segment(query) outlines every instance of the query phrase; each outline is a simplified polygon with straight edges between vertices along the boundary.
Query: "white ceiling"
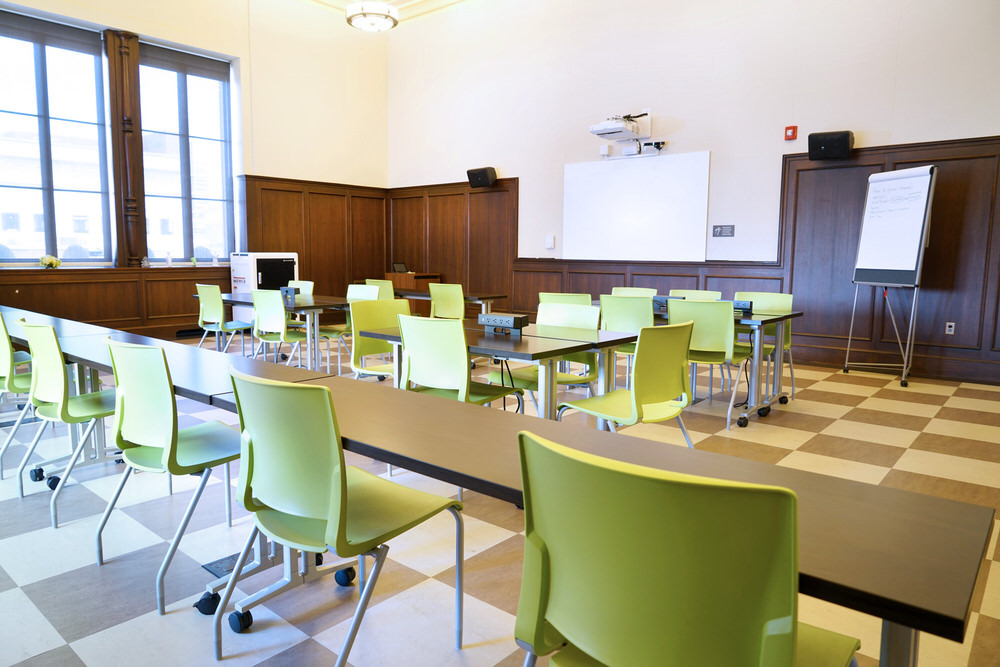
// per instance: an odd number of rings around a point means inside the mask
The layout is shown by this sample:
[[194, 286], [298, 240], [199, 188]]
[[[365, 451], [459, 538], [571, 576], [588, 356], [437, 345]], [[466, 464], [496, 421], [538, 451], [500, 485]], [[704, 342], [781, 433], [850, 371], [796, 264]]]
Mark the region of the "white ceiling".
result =
[[[463, 0], [387, 0], [389, 4], [397, 8], [399, 12], [401, 22], [425, 14], [444, 8], [462, 1]], [[314, 2], [341, 10], [345, 10], [347, 5], [354, 0], [313, 0]]]

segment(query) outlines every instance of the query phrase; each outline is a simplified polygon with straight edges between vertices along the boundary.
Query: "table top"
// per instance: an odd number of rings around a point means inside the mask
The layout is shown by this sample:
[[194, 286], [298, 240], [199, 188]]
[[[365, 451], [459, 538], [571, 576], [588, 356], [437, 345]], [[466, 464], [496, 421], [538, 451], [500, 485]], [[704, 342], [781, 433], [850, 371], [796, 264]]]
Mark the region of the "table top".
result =
[[[394, 289], [394, 293], [397, 298], [402, 298], [430, 300], [431, 296], [429, 292], [425, 291], [398, 289]], [[507, 298], [506, 294], [464, 294], [464, 301], [472, 303], [480, 303], [486, 301], [492, 301]]]
[[[487, 333], [483, 328], [468, 324], [464, 328], [470, 354], [525, 361], [535, 361], [590, 350], [593, 346], [587, 342], [530, 336], [517, 337], [513, 336]], [[401, 343], [401, 336], [398, 327], [389, 327], [380, 329], [360, 331], [359, 335], [397, 343]]]
[[[302, 312], [307, 310], [344, 309], [349, 303], [346, 297], [317, 295], [307, 295], [297, 294], [295, 298], [295, 306], [286, 305], [285, 310], [289, 312]], [[223, 302], [232, 305], [253, 306], [252, 294], [248, 292], [221, 293]]]
[[[737, 324], [752, 326], [761, 326], [804, 316], [804, 311], [790, 311], [778, 313], [769, 313], [761, 311], [746, 312], [739, 310], [734, 310], [734, 318]], [[668, 311], [664, 309], [655, 309], [654, 314], [655, 318], [665, 321], [669, 319]]]
[[598, 348], [611, 347], [634, 342], [638, 339], [638, 333], [619, 332], [547, 325], [530, 324], [522, 330], [522, 336], [528, 336], [585, 342], [591, 343], [592, 348]]
[[[330, 377], [306, 382], [330, 387], [345, 449], [521, 505], [522, 501], [516, 435], [522, 428], [590, 453], [653, 467], [706, 476], [787, 487], [798, 494], [800, 592], [956, 641], [963, 641], [976, 580], [993, 525], [994, 509], [702, 451], [691, 450], [578, 425], [552, 421], [342, 378]], [[394, 419], [370, 419], [374, 405], [380, 414], [394, 414]]]
[[107, 335], [117, 330], [101, 326], [55, 317], [21, 309], [5, 306], [0, 306], [0, 310], [9, 334], [12, 339], [22, 344], [27, 344], [19, 322], [23, 319], [30, 324], [52, 325], [59, 339], [74, 336]]

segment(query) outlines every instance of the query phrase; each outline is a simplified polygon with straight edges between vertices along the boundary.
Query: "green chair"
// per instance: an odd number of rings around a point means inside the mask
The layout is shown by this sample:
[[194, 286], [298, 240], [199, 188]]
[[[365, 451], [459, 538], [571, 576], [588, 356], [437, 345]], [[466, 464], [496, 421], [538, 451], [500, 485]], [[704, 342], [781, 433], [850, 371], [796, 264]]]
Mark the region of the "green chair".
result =
[[562, 303], [588, 306], [592, 304], [592, 296], [588, 293], [572, 293], [550, 292], [539, 292], [538, 295], [539, 304], [546, 303]]
[[[305, 296], [311, 296], [314, 291], [314, 281], [304, 280], [289, 280], [286, 287], [298, 288], [298, 294]], [[287, 325], [293, 327], [303, 327], [306, 323], [304, 319], [297, 313], [286, 313], [286, 319]]]
[[357, 378], [363, 375], [376, 376], [380, 379], [394, 376], [394, 366], [392, 362], [372, 365], [366, 365], [366, 358], [373, 355], [384, 355], [393, 353], [393, 345], [387, 341], [359, 335], [360, 331], [390, 328], [399, 328], [398, 315], [410, 315], [409, 301], [405, 299], [379, 299], [372, 301], [360, 301], [350, 304], [352, 340], [351, 353], [351, 368]]
[[[716, 667], [847, 667], [860, 645], [859, 640], [797, 621], [797, 498], [790, 489], [721, 480], [644, 467], [581, 452], [523, 431], [519, 434], [525, 522], [523, 574], [515, 624], [515, 642], [528, 652], [524, 664], [533, 666], [537, 655], [551, 655], [551, 665], [694, 665]], [[599, 582], [594, 579], [613, 572], [613, 582]]]
[[[564, 327], [597, 331], [600, 317], [600, 308], [591, 304], [582, 305], [562, 302], [541, 302], [538, 307], [536, 324], [541, 327]], [[579, 375], [566, 372], [556, 372], [556, 385], [571, 386], [588, 386], [591, 396], [596, 395], [594, 384], [598, 378], [598, 354], [593, 352], [579, 352], [563, 356], [563, 362], [584, 364], [586, 371]], [[487, 381], [492, 384], [513, 386], [529, 391], [529, 395], [539, 411], [540, 407], [534, 395], [538, 390], [538, 365], [532, 364], [510, 370], [491, 371], [487, 377]], [[539, 412], [540, 417], [545, 417]]]
[[570, 408], [605, 420], [610, 431], [616, 432], [616, 425], [629, 426], [640, 422], [653, 423], [675, 418], [690, 449], [693, 445], [681, 417], [681, 412], [690, 402], [690, 386], [688, 382], [687, 365], [688, 347], [692, 331], [692, 323], [686, 322], [667, 326], [647, 327], [640, 331], [636, 348], [631, 389], [617, 389], [606, 394], [562, 403], [557, 406], [557, 420], [561, 420], [563, 413]]
[[96, 532], [97, 564], [104, 565], [102, 533], [118, 499], [133, 471], [200, 476], [200, 482], [189, 503], [156, 576], [156, 595], [159, 614], [165, 614], [164, 578], [214, 467], [224, 466], [227, 522], [231, 527], [230, 484], [229, 463], [240, 456], [240, 435], [238, 431], [217, 421], [207, 422], [185, 428], [178, 428], [176, 401], [164, 351], [158, 347], [109, 342], [116, 386], [115, 441], [126, 466], [119, 483], [105, 510]]
[[518, 413], [523, 413], [523, 389], [482, 383], [471, 380], [466, 339], [461, 320], [422, 317], [402, 315], [397, 318], [402, 341], [403, 369], [399, 384], [401, 388], [422, 393], [480, 405], [486, 405], [510, 395], [516, 396]]
[[[345, 324], [321, 325], [319, 329], [319, 336], [327, 341], [327, 355], [326, 364], [327, 372], [330, 372], [330, 345], [335, 339], [338, 344], [338, 354], [337, 375], [339, 375], [342, 365], [341, 349], [342, 345], [347, 345], [347, 339], [351, 338], [351, 317], [349, 308], [345, 313]], [[374, 285], [352, 284], [348, 285], [346, 298], [349, 305], [355, 301], [378, 299], [379, 287]]]
[[[18, 366], [23, 366], [30, 363], [30, 356], [27, 352], [15, 350], [10, 339], [8, 331], [0, 314], [0, 396], [11, 395], [26, 395], [30, 392], [31, 380], [30, 372], [18, 373]], [[13, 442], [15, 435], [32, 408], [30, 401], [26, 398], [22, 409], [18, 411], [18, 416], [11, 428], [0, 451], [0, 480], [4, 479], [2, 462], [4, 454]]]
[[465, 316], [465, 302], [462, 284], [436, 283], [429, 283], [428, 287], [431, 299], [430, 317], [462, 320]]
[[220, 336], [230, 335], [221, 351], [226, 352], [234, 337], [238, 331], [241, 335], [242, 354], [246, 355], [244, 333], [253, 328], [253, 324], [237, 320], [227, 321], [225, 317], [225, 308], [221, 296], [221, 290], [218, 285], [206, 284], [195, 284], [199, 300], [199, 325], [204, 331], [198, 346], [201, 347], [209, 332], [214, 333], [216, 340], [216, 349], [220, 347]]
[[657, 295], [657, 291], [655, 288], [635, 287], [618, 286], [612, 288], [612, 295], [619, 296], [633, 296], [652, 297]]
[[[358, 558], [363, 583], [365, 556], [373, 558], [375, 564], [360, 593], [358, 606], [335, 664], [346, 665], [349, 653], [389, 550], [388, 541], [447, 509], [456, 518], [455, 639], [458, 650], [462, 646], [463, 540], [462, 502], [402, 486], [345, 463], [331, 392], [325, 387], [271, 381], [232, 371], [232, 377], [243, 436], [241, 462], [240, 491], [245, 508], [253, 514], [254, 526], [236, 564], [214, 618], [216, 658], [221, 659], [221, 619], [259, 532], [285, 548], [285, 563], [295, 565], [292, 550], [302, 552], [304, 564], [329, 549], [342, 559]], [[253, 623], [249, 608], [305, 579], [289, 569], [288, 579], [238, 604], [229, 624], [241, 632]], [[343, 569], [344, 563], [320, 567], [320, 574]]]
[[[793, 299], [793, 294], [768, 292], [735, 292], [734, 300], [744, 300], [752, 302], [754, 311], [760, 313], [786, 313], [792, 311]], [[783, 352], [788, 362], [792, 386], [791, 397], [795, 396], [795, 385], [794, 368], [791, 349], [791, 322], [787, 319], [784, 324], [784, 331]], [[770, 362], [774, 354], [775, 345], [767, 343], [761, 353], [768, 359], [768, 367], [770, 370]], [[764, 336], [775, 337], [777, 326], [773, 324], [764, 326]], [[737, 326], [737, 334], [752, 334], [752, 328], [744, 326]], [[768, 384], [770, 384], [770, 371], [766, 375]], [[769, 388], [767, 394], [772, 393]]]
[[45, 480], [44, 467], [66, 460], [66, 466], [60, 476], [51, 475], [46, 482], [54, 492], [50, 500], [51, 527], [58, 528], [57, 500], [101, 419], [113, 415], [115, 411], [115, 388], [71, 395], [65, 360], [54, 329], [51, 325], [21, 324], [28, 342], [32, 360], [30, 399], [36, 416], [41, 422], [35, 436], [23, 457], [17, 472], [19, 497], [23, 497], [23, 474], [41, 438], [45, 426], [49, 423], [60, 422], [68, 425], [87, 424], [75, 448], [70, 455], [35, 463], [30, 475], [33, 481]]
[[[694, 321], [694, 328], [691, 335], [689, 358], [691, 365], [691, 384], [693, 395], [696, 389], [697, 363], [710, 363], [710, 376], [709, 399], [711, 404], [714, 387], [712, 369], [716, 364], [728, 368], [735, 364], [747, 364], [753, 352], [750, 346], [736, 342], [734, 331], [734, 312], [732, 302], [724, 301], [707, 301], [669, 300], [668, 306], [669, 321]], [[739, 383], [740, 374], [738, 369], [736, 385], [730, 380], [731, 395], [727, 418], [727, 430], [730, 425], [732, 412]]]
[[668, 296], [694, 300], [720, 300], [722, 295], [721, 291], [709, 290], [685, 289], [671, 289]]
[[253, 354], [255, 358], [262, 347], [266, 359], [268, 344], [274, 344], [274, 361], [277, 362], [280, 348], [283, 343], [291, 344], [292, 348], [285, 365], [290, 365], [297, 351], [301, 362], [300, 344], [308, 339], [307, 332], [287, 326], [286, 311], [281, 293], [277, 290], [253, 290], [251, 294], [253, 301], [255, 315], [253, 329], [254, 336], [260, 341], [260, 346], [254, 349]]
[[370, 278], [365, 280], [365, 284], [370, 285], [374, 285], [379, 288], [378, 299], [385, 300], [391, 300], [395, 298], [395, 288], [391, 280], [379, 279], [372, 279]]
[[[601, 329], [611, 331], [637, 333], [643, 328], [654, 326], [654, 321], [652, 297], [645, 295], [600, 295], [601, 311]], [[627, 377], [631, 377], [631, 364], [635, 349], [635, 343], [618, 346], [615, 352], [616, 357], [619, 353], [628, 355]], [[617, 370], [614, 376], [617, 383]]]

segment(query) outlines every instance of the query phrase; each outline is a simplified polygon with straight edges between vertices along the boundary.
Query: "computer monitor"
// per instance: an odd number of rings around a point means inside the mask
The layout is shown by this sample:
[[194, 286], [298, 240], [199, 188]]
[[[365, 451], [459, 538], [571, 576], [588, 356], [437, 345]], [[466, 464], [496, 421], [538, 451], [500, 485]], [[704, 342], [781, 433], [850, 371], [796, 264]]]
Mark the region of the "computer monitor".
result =
[[405, 263], [393, 263], [393, 271], [397, 273], [407, 273], [407, 269]]

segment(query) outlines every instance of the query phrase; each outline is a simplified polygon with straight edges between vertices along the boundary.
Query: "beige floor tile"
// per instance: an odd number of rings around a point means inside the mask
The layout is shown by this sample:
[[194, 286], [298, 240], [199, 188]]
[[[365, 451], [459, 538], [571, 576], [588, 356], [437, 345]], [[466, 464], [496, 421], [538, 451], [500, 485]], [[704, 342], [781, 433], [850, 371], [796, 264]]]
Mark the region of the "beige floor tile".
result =
[[940, 406], [871, 397], [866, 399], [857, 407], [863, 409], [873, 410], [917, 417], [931, 418], [935, 416], [940, 409]]
[[932, 419], [924, 429], [925, 432], [942, 435], [965, 438], [1000, 444], [1000, 427], [940, 419]]
[[[1000, 619], [1000, 563], [993, 561], [987, 563], [985, 574], [987, 577], [987, 582], [985, 587], [983, 601], [980, 608], [980, 613], [990, 616], [994, 618]], [[996, 526], [993, 533], [995, 538]]]
[[945, 403], [946, 407], [985, 412], [993, 414], [1000, 414], [1000, 402], [980, 399], [957, 397], [951, 396]]
[[908, 379], [908, 385], [905, 389], [896, 384], [894, 387], [904, 391], [944, 396], [949, 396], [953, 394], [958, 387], [954, 385], [927, 382], [923, 382], [918, 379]]
[[1000, 385], [995, 385], [967, 382], [963, 382], [959, 384], [959, 388], [996, 392], [998, 395], [998, 400], [1000, 400]]
[[798, 598], [799, 621], [854, 637], [861, 641], [860, 654], [875, 658], [879, 657], [881, 636], [881, 619], [809, 596], [800, 594]]
[[975, 636], [979, 614], [971, 613], [968, 623], [964, 642], [960, 643], [942, 638], [928, 633], [921, 633], [918, 646], [918, 664], [945, 667], [960, 667], [968, 664], [973, 640]]
[[870, 397], [882, 388], [881, 386], [869, 386], [861, 384], [854, 384], [843, 382], [820, 381], [809, 386], [810, 390], [830, 392], [857, 396]]
[[838, 405], [807, 400], [796, 399], [790, 401], [785, 405], [780, 407], [780, 409], [795, 412], [834, 419], [838, 419], [851, 410], [851, 406]]
[[0, 633], [3, 638], [0, 642], [0, 664], [12, 665], [63, 645], [65, 641], [60, 635], [21, 589], [17, 588], [0, 593], [0, 615], [4, 628]]
[[876, 485], [880, 483], [888, 473], [890, 468], [799, 451], [795, 451], [790, 453], [778, 463], [778, 465]]
[[959, 481], [966, 483], [996, 488], [1000, 487], [1000, 463], [996, 463], [970, 459], [932, 452], [911, 449], [906, 451], [894, 465], [894, 469]]
[[[684, 447], [688, 446], [679, 428], [670, 428], [655, 424], [641, 423], [630, 427], [619, 429], [619, 433], [672, 445]], [[693, 444], [700, 442], [712, 434], [693, 431], [689, 428], [688, 434]]]
[[734, 418], [732, 428], [719, 434], [731, 439], [761, 444], [791, 450], [795, 450], [815, 435], [811, 432], [775, 426], [759, 421], [754, 416], [747, 427], [741, 428], [737, 426]]
[[852, 421], [841, 420], [834, 423], [822, 431], [823, 434], [848, 438], [865, 441], [871, 441], [901, 447], [908, 447], [918, 435], [919, 431], [911, 430]]
[[[795, 371], [796, 379], [806, 379], [814, 381], [819, 381], [828, 378], [834, 371], [813, 367], [800, 367], [796, 366]], [[787, 374], [787, 365], [786, 367], [786, 376]]]

